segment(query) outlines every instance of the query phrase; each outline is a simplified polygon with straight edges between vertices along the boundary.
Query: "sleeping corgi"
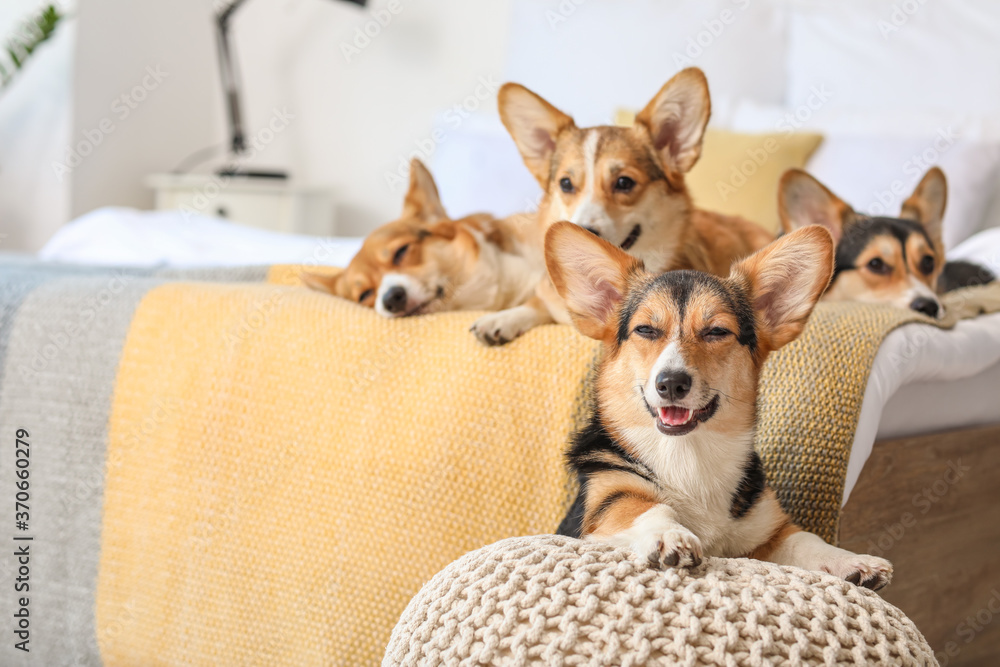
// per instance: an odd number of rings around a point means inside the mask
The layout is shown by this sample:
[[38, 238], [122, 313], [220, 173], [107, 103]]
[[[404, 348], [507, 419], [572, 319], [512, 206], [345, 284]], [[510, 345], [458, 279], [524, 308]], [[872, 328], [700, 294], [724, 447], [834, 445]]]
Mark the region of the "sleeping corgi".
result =
[[457, 310], [498, 310], [519, 305], [530, 297], [542, 271], [531, 267], [524, 259], [514, 253], [501, 224], [487, 214], [475, 214], [456, 220], [449, 219], [443, 208], [432, 176], [418, 159], [411, 160], [409, 185], [401, 217], [377, 229], [366, 238], [360, 250], [343, 272], [333, 275], [303, 273], [302, 278], [306, 286], [374, 308], [378, 314], [390, 318]]
[[[745, 220], [695, 209], [686, 188], [684, 174], [694, 166], [700, 156], [703, 134], [710, 115], [710, 99], [706, 78], [700, 69], [688, 68], [675, 75], [637, 115], [633, 126], [577, 128], [573, 119], [525, 87], [508, 82], [499, 90], [498, 103], [501, 119], [511, 135], [525, 164], [545, 192], [532, 221], [521, 226], [520, 237], [529, 248], [528, 257], [543, 267], [542, 247], [546, 230], [556, 221], [567, 220], [619, 247], [644, 262], [651, 271], [694, 269], [725, 276], [732, 262], [769, 243], [774, 237], [760, 226]], [[555, 321], [569, 323], [569, 317], [558, 294], [547, 279], [541, 281], [534, 298], [518, 308], [484, 316], [472, 328], [483, 343], [506, 343], [536, 325]]]
[[828, 573], [875, 590], [890, 582], [893, 565], [883, 559], [839, 549], [794, 525], [767, 484], [761, 460], [754, 450], [758, 381], [766, 356], [799, 336], [833, 272], [833, 244], [829, 233], [815, 225], [787, 235], [736, 264], [727, 279], [696, 271], [648, 272], [636, 258], [575, 225], [560, 222], [549, 229], [544, 249], [550, 276], [579, 331], [604, 343], [596, 384], [596, 408], [590, 424], [576, 436], [568, 458], [580, 481], [580, 494], [558, 532], [625, 547], [658, 566], [696, 567], [704, 556], [749, 557]]
[[831, 233], [836, 244], [835, 266], [833, 280], [823, 299], [889, 304], [914, 310], [933, 318], [941, 318], [945, 313], [937, 294], [962, 286], [991, 282], [994, 278], [987, 270], [966, 262], [946, 262], [941, 228], [947, 196], [947, 183], [943, 172], [934, 166], [925, 174], [913, 193], [903, 204], [899, 218], [868, 216], [855, 211], [812, 176], [802, 170], [792, 169], [783, 175], [779, 188], [779, 212], [783, 229], [787, 232], [809, 225], [821, 225]]

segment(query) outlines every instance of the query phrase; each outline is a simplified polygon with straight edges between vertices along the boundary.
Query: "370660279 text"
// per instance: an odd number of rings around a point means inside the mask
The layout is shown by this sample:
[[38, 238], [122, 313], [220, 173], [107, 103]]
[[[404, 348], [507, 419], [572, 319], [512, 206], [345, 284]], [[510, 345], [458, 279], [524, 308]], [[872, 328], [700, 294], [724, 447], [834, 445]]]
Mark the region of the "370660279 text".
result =
[[16, 595], [14, 618], [15, 622], [14, 633], [15, 638], [14, 648], [29, 653], [30, 631], [30, 615], [29, 608], [31, 545], [33, 537], [28, 534], [30, 518], [30, 433], [25, 429], [17, 429], [15, 436], [15, 492], [14, 496], [15, 526], [18, 532], [13, 536], [15, 564], [14, 590]]

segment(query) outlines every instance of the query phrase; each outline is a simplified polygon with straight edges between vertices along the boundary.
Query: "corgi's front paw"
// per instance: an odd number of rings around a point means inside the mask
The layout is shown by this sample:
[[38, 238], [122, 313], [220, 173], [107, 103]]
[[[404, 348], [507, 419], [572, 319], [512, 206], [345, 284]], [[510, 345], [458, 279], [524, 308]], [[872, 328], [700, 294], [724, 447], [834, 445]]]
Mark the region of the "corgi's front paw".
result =
[[534, 325], [534, 311], [523, 306], [489, 314], [478, 319], [472, 326], [470, 330], [482, 343], [492, 346], [503, 345], [522, 335], [526, 331]]
[[666, 530], [658, 535], [653, 535], [638, 541], [632, 548], [639, 554], [645, 556], [651, 564], [658, 567], [662, 566], [671, 567], [695, 567], [701, 564], [703, 556], [703, 549], [699, 538], [693, 533], [682, 526], [677, 526]]
[[843, 552], [823, 562], [820, 569], [862, 587], [877, 591], [892, 582], [893, 566], [888, 560], [874, 556], [854, 554], [849, 552]]

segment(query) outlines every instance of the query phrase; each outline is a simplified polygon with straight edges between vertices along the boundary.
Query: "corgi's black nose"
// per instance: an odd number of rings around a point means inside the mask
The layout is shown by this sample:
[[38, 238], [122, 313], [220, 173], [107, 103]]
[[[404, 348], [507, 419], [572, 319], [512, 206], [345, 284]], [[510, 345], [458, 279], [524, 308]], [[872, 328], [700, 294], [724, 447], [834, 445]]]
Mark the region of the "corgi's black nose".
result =
[[692, 380], [690, 375], [682, 371], [661, 371], [656, 378], [655, 385], [658, 394], [662, 398], [673, 401], [684, 398], [689, 392], [691, 388]]
[[397, 285], [391, 287], [383, 296], [382, 301], [384, 308], [390, 313], [395, 314], [403, 311], [406, 305], [407, 299], [406, 290], [402, 287]]
[[924, 297], [918, 297], [911, 302], [910, 307], [911, 309], [924, 314], [930, 317], [937, 317], [939, 310], [939, 305], [935, 300]]

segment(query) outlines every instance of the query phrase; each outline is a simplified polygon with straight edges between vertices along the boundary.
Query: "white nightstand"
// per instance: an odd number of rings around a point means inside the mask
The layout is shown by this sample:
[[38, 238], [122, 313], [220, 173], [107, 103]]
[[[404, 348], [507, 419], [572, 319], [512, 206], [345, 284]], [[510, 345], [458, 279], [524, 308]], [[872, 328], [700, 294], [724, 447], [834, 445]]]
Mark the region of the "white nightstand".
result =
[[205, 215], [221, 217], [231, 221], [262, 229], [291, 233], [333, 236], [336, 232], [331, 193], [326, 189], [301, 187], [290, 181], [279, 179], [219, 176], [211, 174], [156, 174], [146, 177], [145, 184], [155, 190], [155, 208], [159, 210], [182, 209]]

